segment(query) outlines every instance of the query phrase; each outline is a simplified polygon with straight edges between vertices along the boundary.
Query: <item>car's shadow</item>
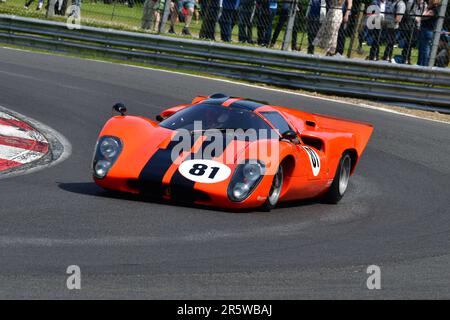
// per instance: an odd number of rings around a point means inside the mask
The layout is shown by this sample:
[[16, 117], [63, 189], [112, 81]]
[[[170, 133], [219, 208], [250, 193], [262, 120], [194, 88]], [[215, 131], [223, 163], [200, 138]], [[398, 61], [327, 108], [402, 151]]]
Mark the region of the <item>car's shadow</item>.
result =
[[68, 192], [90, 196], [104, 198], [116, 199], [149, 203], [182, 207], [193, 208], [206, 211], [218, 211], [230, 213], [247, 213], [258, 212], [254, 210], [245, 210], [233, 211], [217, 207], [198, 205], [192, 203], [175, 201], [169, 201], [162, 199], [148, 197], [144, 196], [109, 190], [102, 189], [93, 182], [80, 182], [76, 183], [58, 183], [58, 187], [63, 190]]
[[[153, 203], [163, 205], [168, 205], [180, 207], [185, 207], [208, 211], [218, 211], [230, 213], [260, 213], [264, 212], [256, 208], [257, 209], [246, 209], [232, 210], [224, 208], [215, 207], [202, 205], [198, 205], [186, 202], [182, 202], [171, 200], [171, 201], [155, 198], [149, 198], [149, 197], [102, 189], [93, 182], [79, 182], [75, 183], [58, 183], [58, 187], [63, 190], [68, 192], [90, 196], [105, 198], [119, 199], [123, 200], [144, 202], [149, 203]], [[319, 199], [310, 199], [306, 200], [292, 201], [279, 203], [274, 210], [278, 209], [307, 206], [322, 203]]]

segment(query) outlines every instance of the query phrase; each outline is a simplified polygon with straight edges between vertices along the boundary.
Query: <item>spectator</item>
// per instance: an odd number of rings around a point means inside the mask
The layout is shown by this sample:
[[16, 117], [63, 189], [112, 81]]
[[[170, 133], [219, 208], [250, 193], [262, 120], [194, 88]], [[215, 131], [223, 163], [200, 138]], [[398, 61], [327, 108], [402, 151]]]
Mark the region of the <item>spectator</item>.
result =
[[67, 0], [49, 0], [47, 6], [46, 5], [47, 11], [47, 17], [52, 17], [55, 15], [57, 15], [64, 16], [67, 8]]
[[194, 12], [193, 16], [194, 18], [195, 24], [199, 24], [198, 23], [200, 19], [200, 7], [198, 1], [196, 1], [195, 4], [194, 8]]
[[215, 41], [215, 28], [218, 18], [220, 10], [220, 0], [201, 0], [201, 11], [203, 19], [199, 36], [202, 39], [206, 39]]
[[256, 0], [257, 29], [257, 41], [258, 45], [263, 46], [267, 46], [270, 44], [272, 32], [272, 27], [273, 21], [277, 11], [277, 0]]
[[313, 42], [313, 46], [318, 46], [325, 50], [327, 56], [335, 55], [336, 51], [338, 34], [341, 24], [343, 20], [343, 15], [342, 6], [344, 0], [332, 0], [330, 9], [328, 10], [325, 23], [322, 24], [316, 37]]
[[298, 36], [298, 34], [301, 29], [301, 12], [300, 3], [298, 2], [296, 7], [295, 10], [295, 16], [293, 28], [292, 33], [291, 46], [292, 50], [299, 51], [300, 49], [297, 44]]
[[253, 42], [252, 37], [253, 19], [255, 11], [255, 0], [240, 0], [238, 19], [239, 35], [238, 37], [240, 42], [244, 43], [248, 43], [252, 44]]
[[194, 13], [195, 5], [197, 1], [195, 0], [178, 0], [176, 5], [172, 0], [170, 11], [171, 19], [171, 25], [169, 31], [169, 33], [175, 34], [174, 26], [180, 15], [182, 15], [184, 23], [184, 26], [182, 30], [182, 35], [192, 36], [189, 30], [190, 24]]
[[158, 0], [159, 4], [157, 8], [154, 12], [154, 19], [153, 30], [151, 31], [157, 32], [161, 31], [160, 30], [161, 14], [164, 12], [165, 4], [166, 0]]
[[374, 0], [371, 6], [376, 7], [378, 11], [373, 11], [372, 13], [368, 13], [368, 17], [369, 16], [377, 15], [375, 19], [379, 22], [374, 25], [370, 26], [369, 31], [369, 36], [371, 40], [371, 47], [369, 55], [366, 59], [369, 60], [379, 61], [379, 46], [381, 41], [382, 29], [385, 28], [385, 20], [386, 4], [387, 6], [386, 0]]
[[439, 12], [438, 12], [440, 5], [440, 0], [431, 0], [428, 7], [421, 18], [421, 28], [419, 34], [419, 50], [418, 65], [424, 66], [428, 66], [429, 62], [434, 32], [438, 18]]
[[[72, 5], [68, 9], [72, 11], [67, 15], [76, 19], [77, 19], [81, 17], [81, 0], [72, 0]], [[50, 7], [52, 6], [49, 6], [49, 13], [48, 13], [50, 16]], [[56, 0], [52, 0], [54, 1]]]
[[165, 4], [165, 0], [145, 0], [143, 8], [143, 14], [142, 19], [141, 28], [145, 30], [149, 30], [153, 32], [159, 32], [159, 26], [161, 17], [161, 13], [164, 9]]
[[401, 58], [402, 63], [411, 64], [411, 53], [417, 38], [418, 31], [420, 26], [420, 19], [425, 9], [425, 4], [423, 0], [407, 0], [406, 5], [406, 10], [402, 20], [400, 24], [400, 29], [404, 42]]
[[448, 67], [450, 59], [450, 49], [448, 43], [448, 37], [444, 35], [442, 35], [440, 39], [436, 58], [435, 66], [444, 68]]
[[[285, 0], [282, 5], [281, 9], [281, 13], [277, 24], [271, 40], [270, 47], [273, 47], [277, 41], [282, 29], [288, 21], [290, 16], [292, 7], [294, 4], [294, 0]], [[295, 10], [294, 14], [295, 14], [293, 29], [292, 33], [291, 46], [292, 50], [297, 50], [297, 36], [299, 28], [299, 21], [300, 21], [298, 4], [296, 4]]]
[[404, 0], [388, 0], [386, 4], [385, 21], [385, 29], [384, 29], [386, 40], [386, 47], [383, 56], [383, 60], [391, 62], [392, 61], [393, 51], [395, 43], [396, 37], [396, 31], [398, 30], [400, 22], [401, 22], [404, 14], [405, 14], [406, 6]]
[[345, 46], [345, 42], [347, 34], [348, 27], [348, 23], [350, 18], [353, 5], [353, 0], [345, 0], [342, 7], [343, 15], [343, 19], [341, 25], [339, 29], [337, 41], [336, 54], [343, 55]]
[[157, 1], [151, 0], [145, 0], [143, 7], [143, 11], [141, 21], [141, 28], [145, 30], [147, 30], [151, 28], [152, 21], [153, 17], [153, 13], [156, 2]]
[[[36, 9], [38, 11], [42, 9], [44, 2], [44, 0], [38, 0], [38, 5]], [[33, 0], [27, 0], [24, 7], [25, 9], [29, 9], [30, 5], [35, 1]]]
[[237, 11], [239, 4], [239, 0], [223, 0], [222, 7], [222, 13], [219, 22], [221, 33], [221, 40], [227, 42], [231, 42], [232, 38], [232, 30], [236, 21], [238, 11]]
[[308, 8], [306, 14], [307, 32], [308, 42], [308, 46], [307, 50], [308, 54], [314, 54], [314, 47], [313, 42], [324, 20], [326, 19], [327, 5], [325, 0], [310, 0]]
[[57, 15], [64, 16], [65, 14], [66, 7], [67, 3], [67, 1], [61, 0], [56, 0], [55, 7], [54, 6], [55, 14]]
[[369, 36], [369, 28], [367, 27], [368, 19], [368, 15], [365, 15], [363, 19], [362, 26], [363, 26], [360, 31], [358, 35], [358, 42], [357, 53], [361, 55], [364, 53], [363, 48], [363, 44], [367, 42], [368, 45], [371, 45], [371, 40], [372, 40]]

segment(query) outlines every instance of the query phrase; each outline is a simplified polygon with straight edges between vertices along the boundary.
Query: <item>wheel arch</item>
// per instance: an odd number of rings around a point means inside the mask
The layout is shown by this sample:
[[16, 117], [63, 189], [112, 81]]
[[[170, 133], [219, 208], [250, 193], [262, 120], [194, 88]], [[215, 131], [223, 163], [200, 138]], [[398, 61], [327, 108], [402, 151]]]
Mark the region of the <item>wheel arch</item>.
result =
[[358, 154], [356, 149], [352, 148], [347, 148], [349, 149], [344, 150], [343, 154], [348, 153], [351, 159], [351, 174], [353, 174], [359, 159]]
[[280, 166], [282, 166], [283, 170], [283, 183], [282, 190], [280, 196], [280, 198], [284, 196], [285, 193], [289, 190], [289, 186], [291, 182], [291, 178], [295, 168], [295, 159], [293, 155], [290, 154], [286, 156], [280, 161]]

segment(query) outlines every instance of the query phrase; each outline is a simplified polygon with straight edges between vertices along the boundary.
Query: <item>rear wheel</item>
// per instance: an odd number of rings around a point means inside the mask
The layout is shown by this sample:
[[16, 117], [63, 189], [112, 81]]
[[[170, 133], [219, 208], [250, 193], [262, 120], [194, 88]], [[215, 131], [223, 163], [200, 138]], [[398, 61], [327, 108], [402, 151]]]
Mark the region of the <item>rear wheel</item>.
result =
[[351, 157], [350, 157], [349, 153], [344, 153], [340, 160], [335, 176], [331, 185], [324, 197], [325, 202], [329, 203], [334, 204], [338, 203], [342, 198], [346, 191], [348, 186], [351, 169], [352, 163]]
[[283, 184], [283, 169], [281, 165], [280, 165], [275, 175], [274, 176], [270, 190], [267, 198], [261, 209], [265, 211], [269, 211], [275, 207], [278, 202], [281, 192]]

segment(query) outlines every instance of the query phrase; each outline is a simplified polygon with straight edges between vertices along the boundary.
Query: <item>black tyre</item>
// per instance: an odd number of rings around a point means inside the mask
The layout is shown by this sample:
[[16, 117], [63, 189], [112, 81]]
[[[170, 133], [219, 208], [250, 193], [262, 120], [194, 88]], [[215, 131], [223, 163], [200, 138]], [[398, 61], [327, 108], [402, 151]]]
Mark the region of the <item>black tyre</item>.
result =
[[277, 204], [282, 190], [283, 182], [283, 169], [281, 165], [280, 165], [278, 169], [276, 174], [274, 176], [272, 183], [272, 185], [267, 198], [265, 202], [262, 206], [261, 209], [264, 211], [269, 211], [274, 208]]
[[332, 204], [337, 204], [341, 200], [345, 193], [347, 189], [351, 170], [352, 162], [351, 158], [349, 153], [344, 153], [341, 158], [334, 178], [332, 184], [327, 192], [324, 196], [324, 202]]

